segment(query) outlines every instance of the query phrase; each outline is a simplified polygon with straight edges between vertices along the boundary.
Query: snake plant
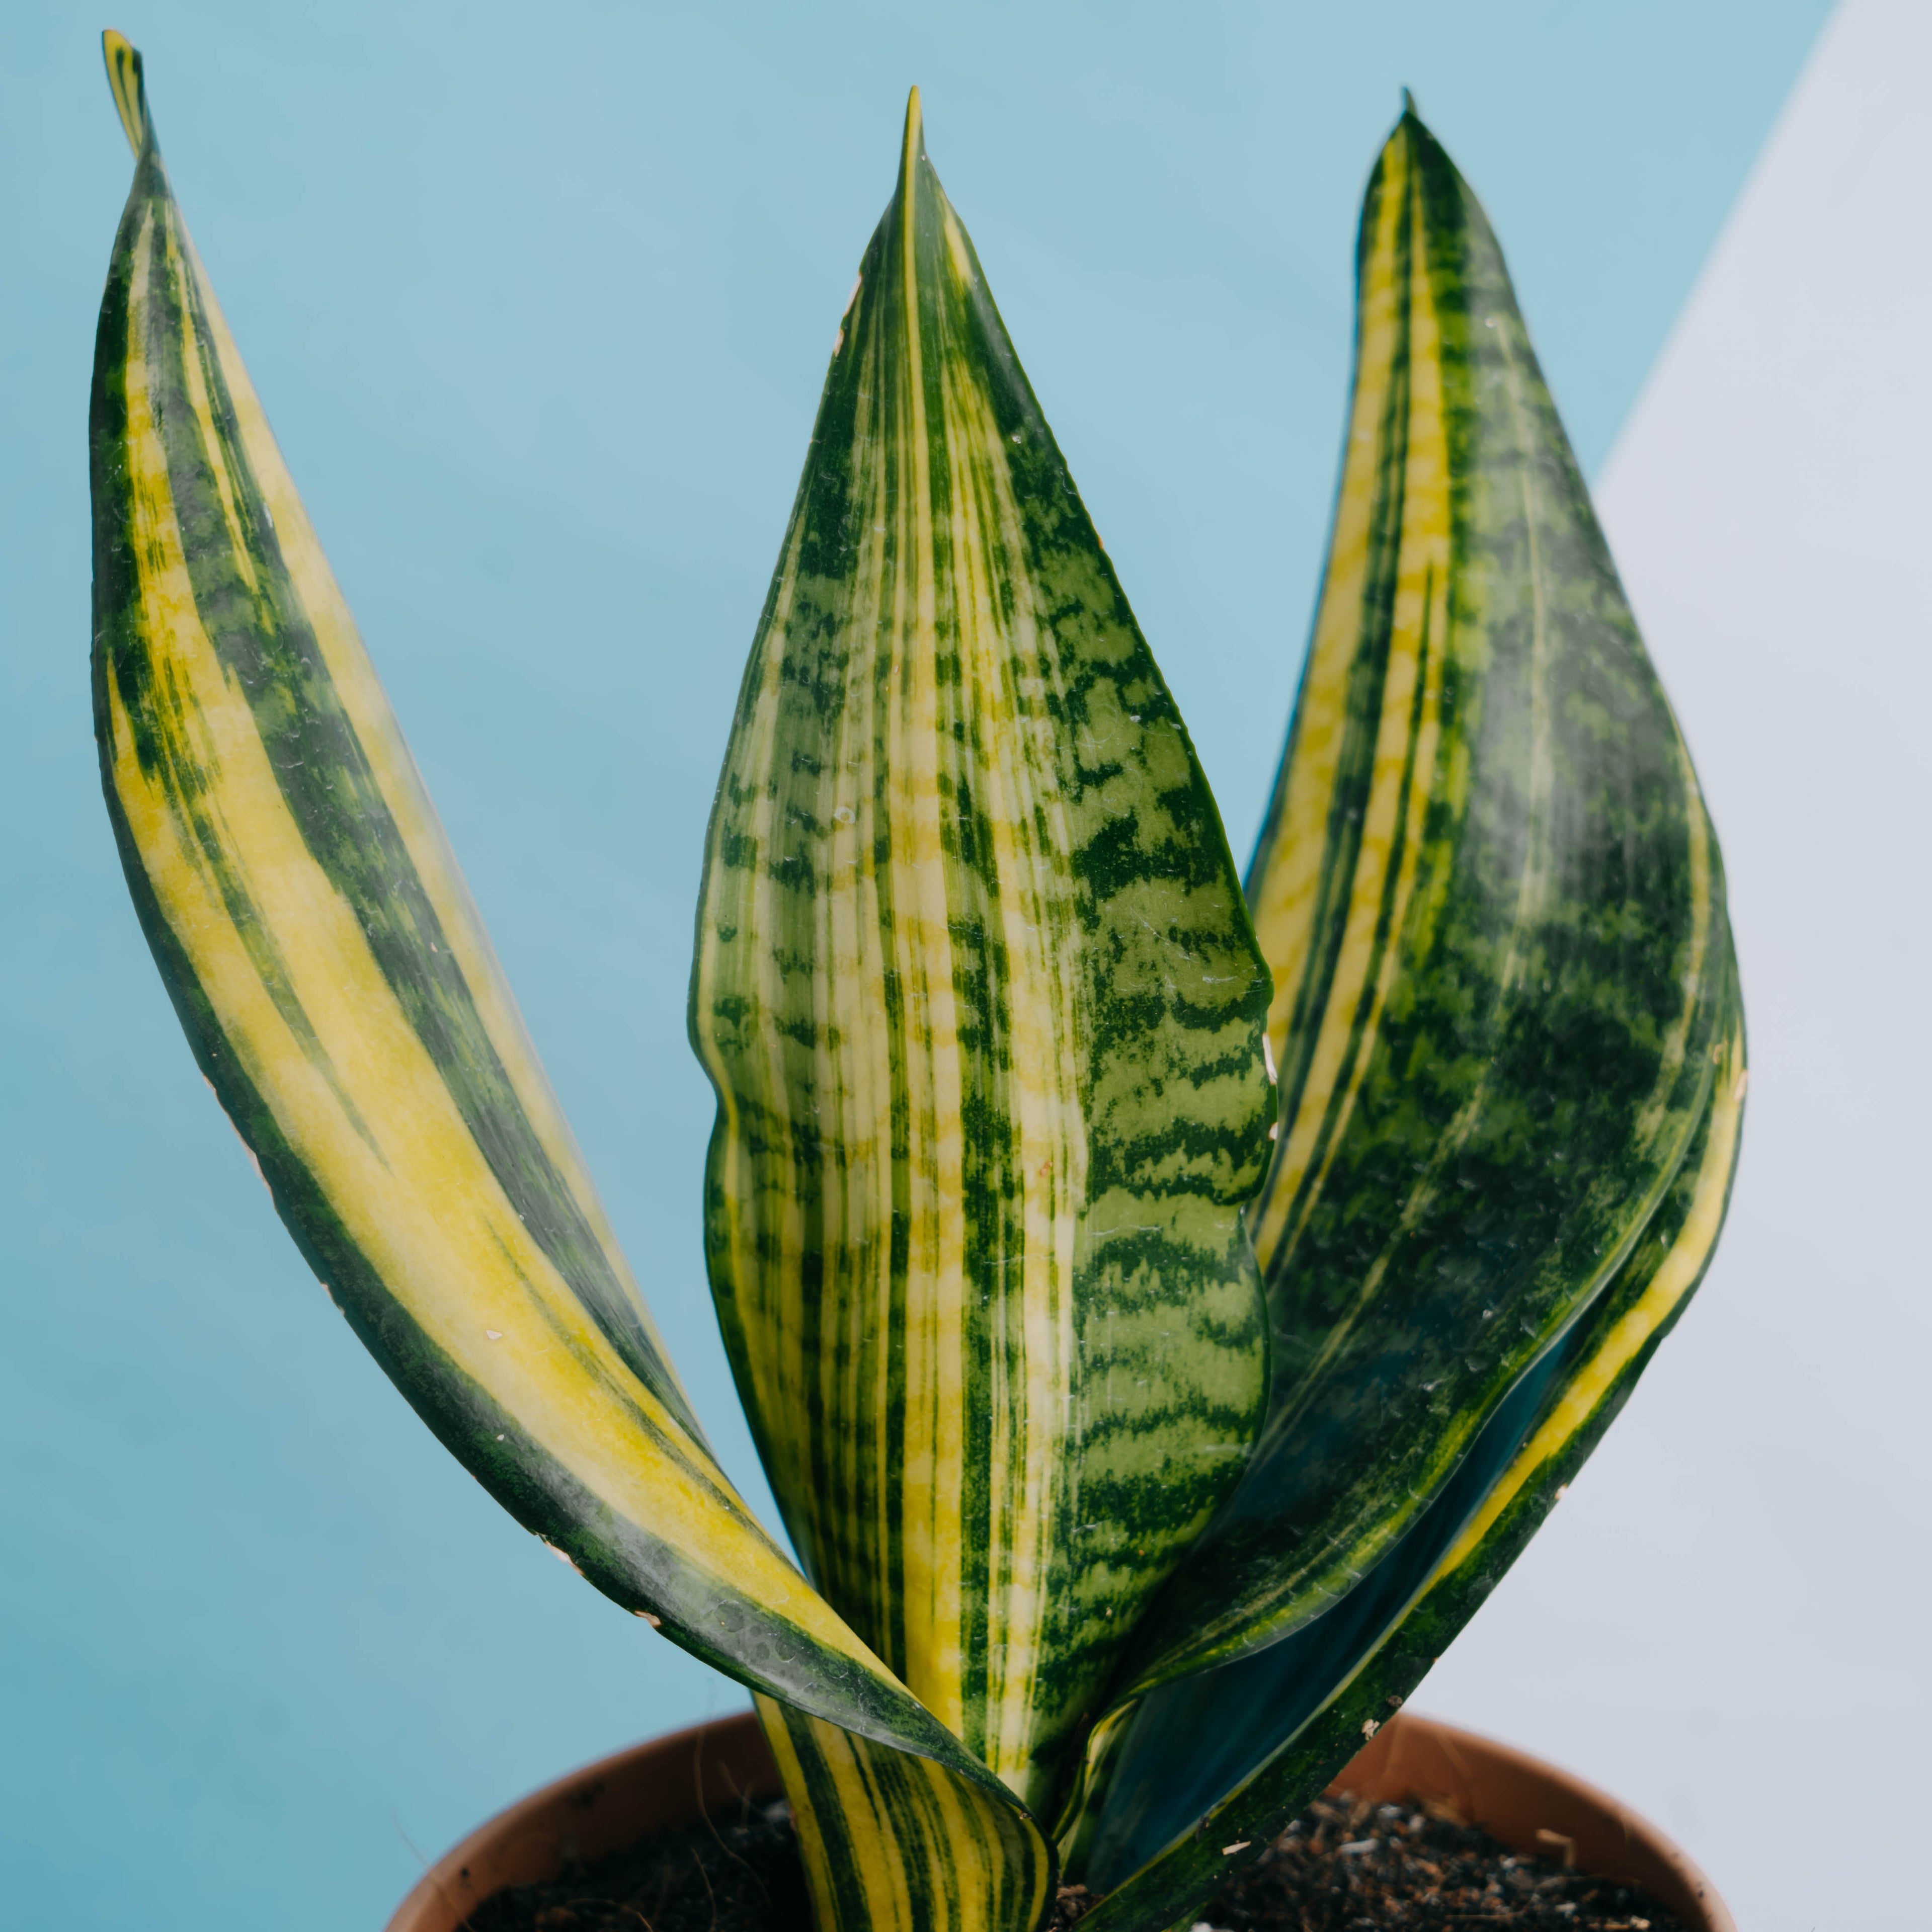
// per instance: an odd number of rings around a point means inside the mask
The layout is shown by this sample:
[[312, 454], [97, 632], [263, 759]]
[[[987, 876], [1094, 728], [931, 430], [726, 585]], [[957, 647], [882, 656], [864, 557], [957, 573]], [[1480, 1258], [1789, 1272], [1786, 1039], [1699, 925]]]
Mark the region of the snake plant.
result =
[[750, 1688], [790, 1798], [820, 1932], [1029, 1932], [1078, 1896], [1092, 1932], [1160, 1932], [1264, 1844], [1402, 1700], [1524, 1544], [1686, 1304], [1716, 1241], [1738, 1144], [1744, 1049], [1718, 851], [1684, 746], [1631, 618], [1480, 207], [1411, 107], [1376, 161], [1360, 222], [1354, 382], [1326, 575], [1271, 806], [1244, 881], [1190, 740], [925, 152], [914, 94], [895, 189], [841, 322], [802, 479], [744, 677], [707, 837], [688, 1020], [718, 1102], [702, 1204], [710, 1288], [798, 1567], [718, 1468], [610, 1228], [188, 236], [156, 146], [137, 53], [109, 34], [109, 77], [137, 163], [101, 306], [92, 405], [96, 728], [106, 800], [138, 915], [196, 1059], [327, 1291], [423, 1420], [505, 1506], [610, 1598]]

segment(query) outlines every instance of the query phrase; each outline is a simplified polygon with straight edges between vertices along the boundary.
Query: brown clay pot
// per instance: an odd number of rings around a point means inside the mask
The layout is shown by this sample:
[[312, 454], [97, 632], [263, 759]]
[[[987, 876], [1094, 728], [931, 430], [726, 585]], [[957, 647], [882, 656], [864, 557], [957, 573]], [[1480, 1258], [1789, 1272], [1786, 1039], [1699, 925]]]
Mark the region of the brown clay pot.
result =
[[[744, 1796], [766, 1800], [781, 1795], [776, 1772], [754, 1716], [749, 1712], [652, 1740], [606, 1758], [538, 1790], [489, 1820], [434, 1864], [405, 1899], [386, 1932], [462, 1932], [467, 1915], [498, 1890], [556, 1876], [567, 1858], [592, 1860], [656, 1832], [735, 1809]], [[1642, 1886], [1694, 1932], [1738, 1932], [1734, 1920], [1697, 1867], [1657, 1828], [1595, 1788], [1510, 1748], [1418, 1715], [1394, 1716], [1335, 1780], [1334, 1788], [1378, 1803], [1414, 1797], [1443, 1800], [1514, 1850], [1550, 1858], [1571, 1856], [1581, 1870]]]

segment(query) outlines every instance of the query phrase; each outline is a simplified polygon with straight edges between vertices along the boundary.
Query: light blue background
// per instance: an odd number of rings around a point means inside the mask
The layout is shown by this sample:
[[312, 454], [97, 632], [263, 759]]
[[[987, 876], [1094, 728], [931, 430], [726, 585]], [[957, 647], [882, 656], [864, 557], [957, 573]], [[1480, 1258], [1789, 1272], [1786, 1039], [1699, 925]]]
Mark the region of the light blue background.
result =
[[[661, 7], [211, 4], [134, 4], [113, 20], [143, 49], [164, 148], [203, 256], [632, 1256], [729, 1468], [763, 1499], [703, 1292], [694, 1202], [710, 1105], [683, 1037], [684, 986], [700, 835], [736, 681], [790, 500], [839, 306], [890, 186], [904, 88], [922, 85], [930, 147], [1246, 851], [1285, 723], [1321, 550], [1345, 389], [1355, 198], [1405, 82], [1487, 202], [1586, 466], [1604, 457], [1825, 14], [1823, 0], [1624, 0], [1614, 9], [1519, 4]], [[508, 1522], [434, 1443], [358, 1348], [298, 1259], [188, 1057], [126, 902], [98, 792], [87, 699], [88, 535], [84, 429], [95, 303], [130, 167], [100, 75], [95, 12], [20, 0], [0, 18], [0, 1912], [23, 1927], [375, 1928], [428, 1856], [519, 1791], [592, 1754], [738, 1702], [740, 1694], [599, 1600]]]

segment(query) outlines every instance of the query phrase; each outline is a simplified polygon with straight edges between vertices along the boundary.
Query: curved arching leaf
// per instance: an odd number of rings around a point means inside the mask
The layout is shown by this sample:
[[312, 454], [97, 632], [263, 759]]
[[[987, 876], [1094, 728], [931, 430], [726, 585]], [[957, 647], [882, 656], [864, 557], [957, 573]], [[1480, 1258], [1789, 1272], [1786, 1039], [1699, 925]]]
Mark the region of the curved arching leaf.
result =
[[1238, 1493], [1152, 1612], [1094, 1732], [1060, 1843], [1071, 1875], [1110, 1894], [1096, 1926], [1166, 1926], [1306, 1803], [1460, 1628], [1606, 1424], [1708, 1261], [1728, 1195], [1744, 1094], [1742, 1019], [1715, 843], [1676, 724], [1646, 658], [1524, 332], [1496, 242], [1472, 193], [1410, 109], [1370, 178], [1360, 242], [1356, 380], [1329, 566], [1282, 769], [1247, 885], [1276, 987], [1270, 1027], [1283, 1087], [1278, 1157], [1252, 1216], [1276, 1328], [1276, 1378], [1268, 1429]]
[[610, 1229], [380, 684], [293, 486], [173, 200], [148, 114], [139, 56], [114, 34], [104, 40], [110, 81], [137, 163], [100, 309], [89, 427], [94, 517], [94, 717], [106, 802], [138, 915], [194, 1054], [301, 1249], [370, 1351], [438, 1436], [518, 1520], [562, 1551], [599, 1589], [738, 1680], [884, 1744], [927, 1756], [1010, 1810], [1005, 1790], [894, 1678], [761, 1530], [712, 1459]]
[[1130, 1622], [1238, 1478], [1266, 1399], [1265, 1334], [1241, 1210], [1264, 1168], [1271, 1106], [1261, 1036], [1270, 991], [1214, 806], [1186, 734], [1014, 353], [970, 243], [923, 152], [916, 94], [908, 111], [899, 181], [843, 316], [802, 481], [744, 682], [710, 833], [690, 1006], [693, 1042], [719, 1095], [706, 1201], [710, 1276], [740, 1388], [787, 1521], [815, 1582], [917, 1694], [1029, 1802], [1052, 1798], [1063, 1753], [1113, 1665]]
[[1360, 232], [1356, 379], [1330, 554], [1284, 762], [1246, 886], [1276, 988], [1269, 1024], [1282, 1087], [1277, 1157], [1250, 1216], [1274, 1320], [1275, 1376], [1269, 1422], [1239, 1489], [1156, 1606], [1136, 1644], [1130, 1688], [1266, 1647], [1346, 1598], [1442, 1492], [1499, 1405], [1622, 1268], [1666, 1193], [1706, 1107], [1730, 951], [1720, 860], [1687, 751], [1637, 631], [1526, 334], [1496, 241], [1472, 193], [1412, 110], [1390, 135], [1370, 183]]
[[1159, 1932], [1222, 1885], [1322, 1790], [1393, 1708], [1400, 1706], [1500, 1580], [1599, 1440], [1704, 1276], [1721, 1228], [1740, 1148], [1746, 1077], [1744, 1038], [1734, 967], [1729, 963], [1708, 1101], [1686, 1158], [1640, 1241], [1598, 1301], [1499, 1407], [1453, 1480], [1361, 1586], [1323, 1616], [1270, 1648], [1163, 1684], [1120, 1714], [1097, 1788], [1105, 1794], [1071, 1836], [1070, 1874], [1107, 1894], [1105, 1913], [1087, 1921], [1108, 1932]]

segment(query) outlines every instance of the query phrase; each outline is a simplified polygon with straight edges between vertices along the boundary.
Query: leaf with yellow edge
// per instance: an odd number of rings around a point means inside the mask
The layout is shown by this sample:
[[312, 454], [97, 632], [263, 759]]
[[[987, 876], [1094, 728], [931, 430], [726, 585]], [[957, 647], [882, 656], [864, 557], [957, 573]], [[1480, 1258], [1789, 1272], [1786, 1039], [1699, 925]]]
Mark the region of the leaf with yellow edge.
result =
[[1140, 1687], [1276, 1642], [1348, 1595], [1447, 1484], [1491, 1415], [1622, 1268], [1669, 1190], [1707, 1106], [1730, 956], [1721, 860], [1685, 746], [1634, 621], [1518, 312], [1500, 250], [1475, 196], [1412, 110], [1390, 135], [1370, 184], [1360, 230], [1355, 386], [1329, 560], [1286, 752], [1246, 888], [1275, 986], [1269, 1024], [1282, 1094], [1277, 1156], [1250, 1215], [1274, 1322], [1275, 1373], [1268, 1422], [1240, 1486], [1140, 1631], [1130, 1672]]
[[[1723, 1223], [1740, 1148], [1747, 1067], [1734, 967], [1730, 968], [1707, 1107], [1669, 1193], [1618, 1275], [1585, 1316], [1498, 1408], [1454, 1478], [1391, 1555], [1344, 1601], [1286, 1640], [1226, 1665], [1171, 1681], [1121, 1711], [1101, 1739], [1106, 1762], [1094, 1803], [1064, 1843], [1070, 1876], [1108, 1894], [1104, 1910], [1084, 1922], [1104, 1932], [1161, 1932], [1267, 1845], [1360, 1748], [1365, 1730], [1406, 1700], [1514, 1561], [1616, 1417], [1704, 1276]], [[1221, 1848], [1246, 1841], [1252, 1850], [1228, 1855]]]
[[740, 1681], [856, 1732], [943, 1762], [969, 1785], [1004, 1792], [804, 1580], [754, 1520], [714, 1461], [609, 1226], [382, 689], [300, 502], [174, 201], [148, 113], [140, 56], [115, 34], [104, 38], [110, 83], [137, 162], [100, 311], [89, 426], [94, 524], [94, 705], [105, 799], [137, 912], [197, 1063], [242, 1137], [296, 1242], [370, 1352], [437, 1435], [506, 1507], [615, 1600]]
[[866, 253], [840, 329], [802, 483], [744, 681], [710, 833], [690, 1006], [694, 1043], [719, 1094], [706, 1197], [710, 1276], [740, 1387], [784, 1517], [815, 1582], [932, 1709], [1031, 1804], [1052, 1802], [1082, 1713], [1092, 1708], [1135, 1617], [1240, 1474], [1266, 1396], [1264, 1331], [1241, 1210], [1264, 1171], [1272, 1104], [1260, 1039], [1269, 990], [1214, 802], [1184, 728], [1006, 336], [971, 244], [924, 153], [916, 93], [909, 106], [897, 191]]
[[1702, 1269], [1722, 1218], [1743, 1094], [1742, 1020], [1718, 848], [1684, 746], [1630, 614], [1480, 206], [1411, 108], [1390, 136], [1370, 183], [1360, 234], [1356, 378], [1329, 561], [1286, 753], [1247, 886], [1276, 988], [1269, 1027], [1282, 1082], [1278, 1154], [1250, 1215], [1274, 1318], [1276, 1373], [1268, 1424], [1240, 1488], [1145, 1619], [1093, 1733], [1061, 1845], [1074, 1877], [1115, 1892], [1095, 1924], [1160, 1924], [1226, 1875], [1215, 1844], [1265, 1839], [1346, 1760], [1381, 1696], [1405, 1695], [1533, 1527], [1543, 1470], [1580, 1461], [1661, 1333]]

